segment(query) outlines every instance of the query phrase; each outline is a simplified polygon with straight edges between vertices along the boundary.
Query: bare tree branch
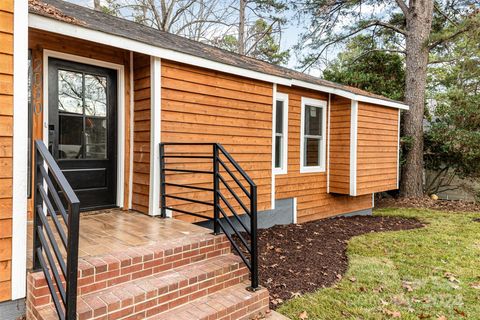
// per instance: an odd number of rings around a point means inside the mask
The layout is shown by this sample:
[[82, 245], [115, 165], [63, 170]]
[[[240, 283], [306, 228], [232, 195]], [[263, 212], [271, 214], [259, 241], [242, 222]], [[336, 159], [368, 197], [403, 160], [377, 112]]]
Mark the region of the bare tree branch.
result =
[[399, 6], [405, 16], [409, 15], [409, 8], [406, 3], [402, 0], [396, 0], [397, 5]]

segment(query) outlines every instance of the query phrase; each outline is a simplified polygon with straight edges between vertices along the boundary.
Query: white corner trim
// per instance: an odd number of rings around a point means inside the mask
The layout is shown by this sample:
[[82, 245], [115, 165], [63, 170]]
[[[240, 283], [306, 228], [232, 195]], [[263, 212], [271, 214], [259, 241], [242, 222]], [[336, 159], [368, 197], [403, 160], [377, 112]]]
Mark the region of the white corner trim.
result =
[[401, 119], [400, 121], [401, 115], [401, 111], [399, 108], [398, 113], [398, 124], [397, 143], [397, 182], [396, 184], [398, 190], [399, 188], [400, 170], [400, 131]]
[[331, 95], [329, 92], [328, 96], [327, 115], [327, 193], [330, 193], [330, 137], [331, 109]]
[[334, 94], [345, 98], [362, 102], [377, 104], [383, 106], [390, 107], [407, 110], [409, 109], [409, 106], [403, 103], [399, 102], [370, 97], [362, 95], [355, 94], [349, 91], [321, 85], [307, 82], [299, 80], [292, 79], [292, 85], [306, 88], [311, 89], [317, 91], [322, 91], [328, 93]]
[[357, 149], [358, 127], [358, 101], [352, 99], [351, 104], [351, 114], [350, 137], [350, 196], [357, 196]]
[[346, 98], [379, 105], [408, 110], [410, 108], [405, 104], [398, 102], [354, 94], [349, 91], [293, 79], [286, 77], [282, 77], [238, 67], [183, 53], [168, 49], [158, 47], [153, 45], [119, 36], [113, 35], [72, 24], [30, 13], [28, 17], [30, 27], [36, 29], [42, 30], [86, 40], [153, 56], [169, 60], [236, 75], [240, 76], [283, 85], [288, 86], [298, 86], [328, 93], [332, 93]]
[[12, 207], [12, 253], [11, 276], [12, 285], [11, 292], [12, 300], [23, 298], [26, 296], [26, 270], [27, 266], [26, 262], [27, 242], [27, 215], [28, 205], [27, 194], [28, 176], [27, 172], [28, 154], [28, 49], [28, 0], [14, 0], [14, 49], [13, 114], [13, 181], [12, 190], [13, 194]]
[[150, 178], [149, 201], [149, 215], [156, 216], [160, 214], [160, 160], [159, 155], [160, 151], [159, 148], [161, 140], [161, 59], [157, 57], [151, 57], [150, 69], [151, 85], [151, 129], [150, 152]]
[[[286, 94], [275, 91], [275, 94], [273, 104], [273, 110], [272, 127], [273, 135], [272, 148], [273, 152], [272, 155], [273, 167], [273, 171], [275, 175], [282, 174], [287, 174], [288, 170], [288, 120], [289, 98], [288, 94]], [[283, 120], [282, 124], [283, 132], [283, 143], [282, 164], [282, 168], [275, 168], [275, 159], [276, 147], [275, 140], [276, 136], [275, 132], [276, 120], [276, 102], [280, 100], [283, 102], [284, 109], [283, 114]]]
[[272, 143], [272, 155], [271, 164], [272, 162], [271, 169], [272, 167], [271, 176], [271, 210], [275, 210], [275, 195], [276, 193], [275, 188], [276, 184], [275, 177], [275, 127], [276, 109], [275, 107], [277, 91], [277, 84], [273, 83], [272, 100], [272, 140], [271, 145]]
[[[300, 131], [301, 129], [300, 150], [300, 173], [313, 173], [326, 172], [326, 117], [327, 102], [323, 100], [311, 99], [312, 98], [301, 97], [301, 124]], [[320, 160], [320, 166], [304, 166], [304, 148], [305, 114], [305, 106], [307, 105], [323, 109], [322, 110], [322, 134]]]
[[298, 223], [298, 219], [297, 204], [297, 199], [295, 196], [293, 199], [293, 223], [296, 224]]
[[134, 145], [134, 102], [134, 60], [133, 53], [134, 52], [130, 51], [129, 63], [130, 69], [130, 80], [129, 78], [130, 84], [130, 111], [129, 109], [130, 115], [130, 149], [129, 151], [130, 155], [129, 160], [130, 158], [129, 171], [129, 182], [128, 205], [128, 209], [132, 209], [133, 185], [133, 167]]
[[[49, 62], [49, 58], [54, 58], [90, 65], [111, 69], [116, 71], [117, 75], [117, 170], [117, 178], [116, 203], [119, 207], [123, 207], [124, 192], [125, 148], [124, 140], [125, 136], [125, 128], [124, 124], [125, 118], [125, 79], [124, 66], [117, 64], [70, 54], [44, 49], [43, 52], [43, 88], [48, 88]], [[49, 97], [48, 90], [43, 90], [43, 141], [48, 146], [48, 137], [49, 133], [48, 129], [49, 113]]]

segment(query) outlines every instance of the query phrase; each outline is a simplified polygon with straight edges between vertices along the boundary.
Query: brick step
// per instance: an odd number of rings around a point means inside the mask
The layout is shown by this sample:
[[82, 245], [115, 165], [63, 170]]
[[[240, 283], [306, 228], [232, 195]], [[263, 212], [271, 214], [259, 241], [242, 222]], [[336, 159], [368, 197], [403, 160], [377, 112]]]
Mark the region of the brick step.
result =
[[[232, 254], [205, 260], [118, 285], [99, 291], [79, 296], [77, 306], [77, 320], [104, 319], [143, 319], [178, 306], [223, 289], [241, 283], [249, 278], [248, 270], [239, 258]], [[56, 319], [56, 313], [52, 303], [39, 309], [37, 318], [46, 320]]]
[[[124, 251], [100, 256], [79, 258], [78, 291], [81, 295], [101, 290], [134, 280], [153, 275], [182, 266], [227, 254], [231, 252], [229, 240], [223, 235], [202, 234], [202, 235], [191, 235], [187, 237], [166, 242], [162, 242], [147, 246], [132, 247]], [[36, 307], [51, 303], [51, 297], [42, 271], [28, 274], [29, 294], [29, 303]]]
[[252, 293], [246, 289], [250, 282], [244, 282], [236, 285], [231, 286], [173, 309], [151, 317], [147, 320], [212, 320], [216, 319], [227, 320], [236, 320], [259, 319], [264, 318], [260, 315], [265, 315], [269, 308], [269, 295], [267, 289], [263, 288]]

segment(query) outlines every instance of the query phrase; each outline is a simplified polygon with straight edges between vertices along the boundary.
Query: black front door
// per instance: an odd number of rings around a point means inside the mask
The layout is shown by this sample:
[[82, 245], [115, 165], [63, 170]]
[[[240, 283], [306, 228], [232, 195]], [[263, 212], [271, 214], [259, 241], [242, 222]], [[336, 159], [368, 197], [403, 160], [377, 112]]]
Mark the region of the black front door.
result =
[[117, 86], [116, 71], [52, 58], [49, 61], [49, 149], [59, 165], [81, 202], [81, 210], [89, 210], [116, 206], [116, 132]]

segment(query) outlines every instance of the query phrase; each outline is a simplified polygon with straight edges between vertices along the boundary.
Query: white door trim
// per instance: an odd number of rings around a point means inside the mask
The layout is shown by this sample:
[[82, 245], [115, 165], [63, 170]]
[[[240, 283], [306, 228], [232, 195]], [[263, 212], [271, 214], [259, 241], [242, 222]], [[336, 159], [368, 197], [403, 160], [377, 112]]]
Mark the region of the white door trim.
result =
[[28, 173], [28, 124], [28, 0], [14, 0], [14, 70], [13, 91], [14, 95], [13, 114], [13, 150], [12, 213], [12, 252], [11, 275], [11, 296], [12, 300], [23, 298], [26, 296], [26, 271], [27, 231], [27, 219], [28, 201], [27, 197]]
[[56, 58], [105, 68], [112, 69], [117, 71], [117, 100], [118, 104], [117, 111], [117, 191], [116, 203], [118, 207], [123, 207], [124, 195], [124, 184], [125, 178], [124, 174], [125, 160], [125, 128], [124, 124], [125, 118], [125, 83], [124, 66], [117, 64], [80, 56], [44, 49], [43, 53], [43, 137], [45, 144], [48, 145], [48, 114], [49, 110], [48, 103], [48, 76], [49, 66], [48, 64], [49, 58]]

